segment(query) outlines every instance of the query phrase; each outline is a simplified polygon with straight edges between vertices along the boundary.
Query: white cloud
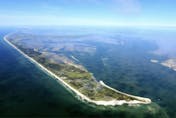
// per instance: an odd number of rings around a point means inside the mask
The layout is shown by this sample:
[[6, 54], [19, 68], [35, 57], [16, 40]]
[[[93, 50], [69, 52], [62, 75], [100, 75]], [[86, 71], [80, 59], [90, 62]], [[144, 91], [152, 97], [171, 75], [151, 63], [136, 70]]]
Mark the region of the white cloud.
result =
[[126, 14], [137, 14], [141, 12], [141, 5], [139, 1], [137, 0], [114, 0], [116, 9], [120, 12]]

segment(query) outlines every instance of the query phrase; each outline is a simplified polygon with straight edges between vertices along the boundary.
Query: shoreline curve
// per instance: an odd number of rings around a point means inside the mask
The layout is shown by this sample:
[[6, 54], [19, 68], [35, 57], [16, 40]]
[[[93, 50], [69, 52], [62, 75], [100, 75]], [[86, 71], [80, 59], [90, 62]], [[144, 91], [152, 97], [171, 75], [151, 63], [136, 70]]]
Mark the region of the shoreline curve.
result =
[[13, 44], [9, 41], [7, 39], [8, 35], [5, 35], [3, 38], [5, 42], [6, 42], [21, 54], [26, 58], [32, 63], [39, 67], [39, 68], [52, 77], [53, 77], [58, 80], [59, 80], [59, 83], [63, 85], [66, 88], [70, 90], [76, 94], [80, 99], [81, 97], [81, 100], [86, 101], [90, 103], [93, 103], [97, 105], [112, 106], [127, 104], [129, 105], [142, 104], [149, 104], [151, 103], [151, 99], [137, 96], [132, 95], [122, 92], [119, 91], [103, 83], [105, 82], [101, 81], [100, 80], [100, 84], [101, 84], [106, 87], [121, 94], [128, 96], [133, 97], [139, 100], [132, 100], [128, 101], [124, 100], [116, 100], [116, 99], [109, 101], [98, 101], [92, 100], [86, 96], [81, 93], [77, 90], [71, 86], [55, 74], [46, 68], [41, 64], [37, 62], [37, 61], [30, 57], [19, 49]]

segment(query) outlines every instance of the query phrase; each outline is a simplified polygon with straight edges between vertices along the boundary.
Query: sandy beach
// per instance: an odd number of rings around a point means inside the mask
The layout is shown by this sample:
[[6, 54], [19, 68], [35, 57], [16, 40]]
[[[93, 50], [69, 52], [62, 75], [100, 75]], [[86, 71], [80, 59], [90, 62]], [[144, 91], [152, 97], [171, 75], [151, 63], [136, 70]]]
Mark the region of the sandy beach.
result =
[[121, 92], [115, 89], [110, 87], [103, 83], [105, 82], [101, 81], [100, 80], [100, 84], [121, 94], [122, 94], [133, 97], [139, 100], [133, 100], [129, 101], [123, 100], [116, 100], [116, 99], [109, 101], [98, 101], [92, 100], [86, 96], [84, 95], [74, 88], [67, 83], [55, 74], [46, 68], [35, 60], [27, 55], [23, 52], [10, 42], [7, 39], [8, 35], [6, 35], [5, 37], [4, 35], [4, 40], [11, 46], [24, 56], [25, 58], [29, 59], [32, 63], [36, 65], [45, 72], [51, 76], [57, 79], [62, 85], [75, 93], [81, 100], [96, 104], [97, 105], [102, 105], [106, 106], [111, 105], [111, 106], [120, 105], [127, 104], [131, 105], [140, 104], [147, 104], [151, 103], [151, 100], [149, 98], [145, 98], [131, 95]]

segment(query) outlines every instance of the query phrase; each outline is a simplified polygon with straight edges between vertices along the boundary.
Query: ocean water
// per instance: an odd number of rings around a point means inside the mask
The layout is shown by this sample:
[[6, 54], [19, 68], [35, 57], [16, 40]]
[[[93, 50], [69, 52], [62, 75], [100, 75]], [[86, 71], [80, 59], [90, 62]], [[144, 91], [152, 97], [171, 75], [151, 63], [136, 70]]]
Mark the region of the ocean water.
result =
[[[80, 117], [104, 117], [129, 118], [133, 117], [138, 118], [153, 118], [151, 117], [159, 118], [163, 118], [167, 117], [166, 112], [170, 109], [164, 109], [164, 105], [169, 101], [164, 100], [165, 103], [161, 103], [161, 109], [155, 102], [150, 106], [158, 107], [159, 111], [151, 112], [146, 111], [148, 105], [143, 105], [139, 107], [129, 107], [125, 105], [121, 106], [113, 107], [95, 106], [95, 105], [88, 104], [77, 99], [73, 93], [71, 93], [67, 90], [55, 80], [39, 69], [38, 67], [31, 63], [25, 58], [15, 50], [11, 47], [3, 40], [3, 36], [11, 31], [2, 29], [1, 28], [0, 35], [0, 116], [12, 116], [10, 117], [17, 116], [45, 116]], [[155, 87], [151, 87], [152, 91], [155, 91]]]

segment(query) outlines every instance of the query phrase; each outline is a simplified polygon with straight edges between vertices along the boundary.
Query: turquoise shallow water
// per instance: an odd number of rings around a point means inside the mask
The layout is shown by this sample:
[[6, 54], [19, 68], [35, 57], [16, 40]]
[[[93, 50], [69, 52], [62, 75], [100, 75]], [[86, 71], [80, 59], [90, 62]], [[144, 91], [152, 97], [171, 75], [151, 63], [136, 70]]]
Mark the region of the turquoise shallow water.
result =
[[[9, 32], [1, 29], [0, 40], [0, 107], [0, 116], [51, 116], [74, 117], [117, 117], [121, 118], [130, 117], [137, 117], [141, 118], [146, 117], [156, 117], [161, 116], [165, 117], [166, 116], [161, 114], [164, 114], [160, 112], [157, 114], [153, 113], [145, 112], [146, 106], [137, 107], [129, 107], [125, 106], [115, 107], [110, 107], [106, 108], [102, 106], [96, 106], [84, 103], [78, 100], [74, 95], [70, 93], [61, 85], [55, 80], [36, 67], [34, 64], [32, 64], [20, 54], [2, 40], [3, 36]], [[156, 107], [158, 105], [152, 104]]]

